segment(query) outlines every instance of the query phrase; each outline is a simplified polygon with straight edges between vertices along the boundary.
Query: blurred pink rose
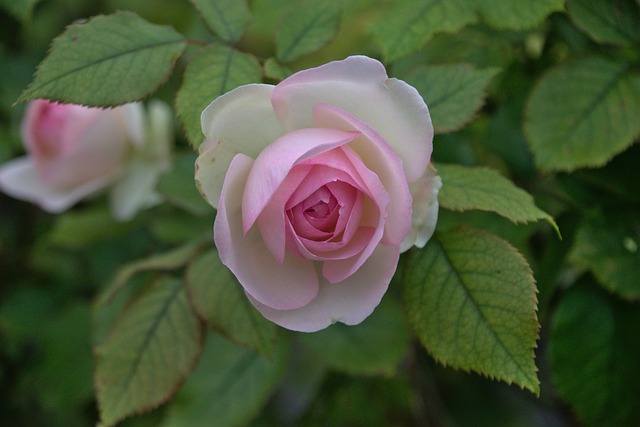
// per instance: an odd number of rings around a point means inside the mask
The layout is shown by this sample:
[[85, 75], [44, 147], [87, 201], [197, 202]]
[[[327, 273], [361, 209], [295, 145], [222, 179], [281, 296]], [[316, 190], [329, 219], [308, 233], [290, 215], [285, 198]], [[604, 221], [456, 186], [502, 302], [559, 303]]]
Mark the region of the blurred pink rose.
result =
[[380, 302], [396, 269], [400, 253], [413, 245], [424, 246], [432, 234], [437, 217], [437, 197], [440, 181], [430, 164], [433, 132], [428, 108], [416, 90], [402, 81], [388, 78], [382, 64], [368, 57], [356, 56], [297, 73], [275, 86], [259, 84], [242, 86], [216, 99], [202, 112], [202, 127], [206, 138], [196, 162], [196, 182], [204, 197], [218, 210], [214, 227], [214, 237], [221, 259], [235, 274], [253, 305], [268, 319], [288, 329], [315, 332], [337, 321], [352, 325], [362, 322]]
[[22, 136], [28, 155], [0, 166], [0, 190], [14, 197], [36, 203], [44, 210], [55, 213], [64, 211], [80, 200], [108, 186], [115, 185], [111, 196], [114, 215], [119, 219], [128, 219], [141, 207], [153, 202], [153, 188], [158, 175], [167, 168], [171, 135], [171, 117], [167, 107], [157, 103], [150, 106], [150, 118], [146, 118], [141, 104], [130, 104], [111, 109], [90, 108], [78, 105], [36, 100], [28, 105], [22, 125]]

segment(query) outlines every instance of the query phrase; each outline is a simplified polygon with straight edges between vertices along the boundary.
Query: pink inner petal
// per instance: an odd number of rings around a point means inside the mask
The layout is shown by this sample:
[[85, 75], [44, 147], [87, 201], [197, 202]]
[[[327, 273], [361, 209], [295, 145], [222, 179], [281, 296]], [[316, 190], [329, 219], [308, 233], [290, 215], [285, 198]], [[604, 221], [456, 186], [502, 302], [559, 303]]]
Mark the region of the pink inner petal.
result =
[[368, 169], [376, 173], [391, 197], [391, 201], [385, 228], [385, 235], [383, 241], [388, 244], [399, 245], [404, 239], [411, 227], [411, 215], [412, 199], [407, 180], [403, 167], [403, 162], [390, 145], [374, 130], [365, 123], [333, 105], [319, 104], [314, 107], [314, 124], [318, 126], [329, 126], [348, 131], [359, 131], [363, 136], [350, 143], [348, 147], [354, 150]]
[[312, 261], [297, 256], [287, 255], [281, 264], [269, 253], [259, 229], [252, 229], [245, 235], [242, 224], [242, 192], [253, 163], [252, 159], [242, 154], [238, 154], [234, 157], [226, 174], [214, 226], [214, 238], [218, 252], [223, 263], [229, 267], [245, 290], [259, 302], [274, 309], [281, 310], [300, 308], [312, 301], [316, 297], [319, 287], [319, 278]]
[[295, 246], [296, 251], [303, 257], [310, 260], [319, 261], [344, 260], [352, 258], [366, 248], [375, 232], [375, 229], [371, 227], [359, 227], [356, 231], [351, 239], [347, 241], [320, 241], [307, 239], [298, 235], [289, 221], [287, 222], [288, 228], [288, 232], [292, 242]]
[[269, 203], [258, 218], [257, 222], [261, 234], [266, 245], [279, 263], [283, 263], [285, 256], [286, 242], [285, 219], [285, 205], [287, 201], [300, 185], [312, 169], [312, 166], [295, 166], [287, 176], [283, 183], [277, 189]]
[[304, 166], [312, 168], [308, 174], [287, 202], [285, 208], [290, 209], [297, 205], [302, 203], [312, 195], [319, 188], [329, 183], [340, 181], [349, 185], [362, 192], [367, 188], [359, 177], [353, 177], [347, 172], [333, 168], [328, 166], [320, 165], [313, 166], [305, 163]]
[[360, 225], [360, 220], [362, 215], [364, 195], [361, 191], [357, 191], [354, 187], [348, 185], [340, 181], [333, 182], [326, 185], [337, 197], [340, 207], [340, 214], [335, 227], [335, 234], [343, 233], [342, 240], [350, 240], [357, 229]]
[[265, 148], [258, 156], [248, 178], [243, 194], [243, 209], [242, 214], [244, 232], [248, 231], [265, 208], [278, 188], [286, 178], [294, 166], [308, 158], [315, 156], [347, 143], [358, 137], [360, 133], [354, 132], [345, 132], [332, 129], [316, 128], [294, 130], [284, 135]]
[[334, 196], [323, 186], [318, 192], [322, 190], [329, 194], [327, 203], [321, 200], [316, 201], [313, 195], [303, 202], [297, 205], [292, 209], [287, 211], [290, 220], [299, 235], [316, 240], [326, 240], [331, 238], [335, 232], [335, 226], [340, 214], [340, 208]]

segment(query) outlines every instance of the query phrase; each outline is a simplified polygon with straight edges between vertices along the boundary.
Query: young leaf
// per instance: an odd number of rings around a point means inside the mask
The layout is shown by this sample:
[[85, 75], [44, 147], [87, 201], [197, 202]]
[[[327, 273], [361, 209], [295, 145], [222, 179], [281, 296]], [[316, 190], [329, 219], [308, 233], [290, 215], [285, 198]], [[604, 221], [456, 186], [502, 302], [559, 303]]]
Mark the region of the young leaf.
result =
[[98, 16], [85, 23], [70, 25], [63, 34], [54, 39], [50, 52], [38, 67], [34, 80], [21, 95], [17, 102], [41, 98], [52, 99], [63, 102], [105, 107], [114, 106], [144, 98], [156, 90], [169, 76], [177, 59], [186, 47], [186, 39], [169, 27], [154, 25], [129, 12], [118, 12], [109, 16]]
[[277, 29], [275, 37], [276, 45], [276, 56], [281, 62], [286, 63], [320, 48], [333, 39], [338, 27], [338, 22], [341, 10], [339, 1], [329, 0], [320, 2], [313, 0], [306, 0], [297, 3], [285, 16], [282, 25]]
[[579, 267], [590, 270], [605, 288], [628, 300], [640, 300], [640, 251], [638, 247], [640, 243], [640, 233], [633, 228], [633, 224], [616, 215], [610, 215], [606, 218], [597, 218], [583, 221], [577, 231], [573, 247], [569, 256], [572, 263]]
[[245, 30], [251, 19], [251, 14], [247, 4], [246, 0], [190, 0], [194, 5], [201, 15], [208, 27], [218, 35], [223, 40], [227, 42], [236, 42], [240, 40]]
[[590, 57], [559, 66], [544, 76], [532, 93], [526, 106], [525, 131], [536, 161], [540, 168], [546, 171], [560, 170], [569, 171], [582, 167], [594, 167], [601, 166], [631, 145], [640, 133], [640, 75], [631, 71], [629, 65], [598, 57]]
[[207, 339], [201, 362], [168, 408], [167, 417], [161, 427], [207, 427], [215, 425], [217, 427], [229, 427], [245, 425], [258, 413], [272, 393], [283, 373], [287, 357], [286, 347], [280, 344], [273, 360], [269, 360], [252, 351], [239, 347], [216, 335], [210, 334]]
[[399, 364], [407, 349], [409, 338], [407, 326], [401, 309], [395, 300], [385, 298], [375, 310], [372, 315], [359, 325], [355, 326], [347, 326], [343, 324], [336, 324], [324, 330], [311, 334], [304, 334], [299, 337], [305, 345], [325, 364], [330, 367], [350, 374], [363, 375], [374, 375], [381, 374], [391, 376], [396, 372]]
[[251, 55], [242, 53], [230, 47], [218, 46], [212, 46], [202, 49], [199, 53], [188, 65], [183, 76], [183, 82], [176, 96], [175, 107], [183, 127], [191, 144], [196, 147], [201, 143], [204, 137], [201, 130], [200, 117], [203, 110], [217, 97], [239, 86], [260, 81], [262, 68], [256, 58]]
[[640, 8], [630, 0], [569, 0], [566, 7], [569, 15], [576, 25], [588, 34], [591, 38], [600, 43], [611, 43], [621, 45], [627, 45], [640, 41]]
[[636, 427], [640, 414], [640, 370], [637, 363], [640, 358], [640, 336], [637, 332], [640, 316], [637, 305], [628, 304], [615, 299], [593, 286], [577, 286], [569, 291], [560, 301], [552, 320], [550, 343], [550, 358], [551, 372], [559, 393], [577, 412], [587, 426], [600, 427]]
[[161, 254], [156, 254], [144, 259], [138, 260], [124, 266], [117, 271], [115, 278], [100, 295], [96, 302], [97, 306], [109, 303], [116, 294], [124, 287], [134, 274], [144, 271], [153, 270], [161, 270], [163, 271], [176, 269], [185, 266], [203, 248], [203, 241], [195, 241]]
[[438, 164], [437, 168], [443, 184], [438, 196], [438, 200], [441, 207], [457, 211], [474, 210], [492, 211], [516, 223], [525, 223], [543, 219], [549, 222], [558, 233], [557, 225], [551, 216], [537, 207], [531, 195], [516, 186], [509, 180], [494, 170], [482, 167], [471, 167], [449, 164]]
[[409, 253], [403, 276], [403, 292], [407, 316], [418, 337], [432, 356], [444, 365], [467, 371], [474, 371], [492, 378], [516, 384], [538, 395], [539, 389], [534, 356], [539, 327], [536, 316], [536, 294], [535, 283], [526, 260], [509, 244], [496, 236], [476, 229], [461, 227], [436, 235], [422, 251], [414, 250]]
[[202, 346], [202, 328], [197, 318], [191, 309], [182, 282], [176, 279], [165, 277], [159, 280], [133, 304], [127, 310], [116, 324], [110, 335], [104, 343], [96, 349], [96, 367], [95, 382], [102, 426], [110, 426], [128, 416], [149, 410], [168, 400], [176, 391], [194, 366], [201, 352]]
[[541, 23], [551, 12], [563, 10], [565, 0], [514, 0], [497, 2], [493, 0], [475, 0], [480, 13], [486, 22], [496, 28], [503, 29], [507, 29], [520, 30], [533, 27]]
[[276, 341], [278, 329], [275, 324], [266, 320], [249, 302], [241, 286], [228, 268], [222, 264], [218, 255], [215, 251], [210, 251], [203, 254], [191, 263], [187, 271], [186, 281], [193, 306], [198, 313], [207, 323], [211, 328], [218, 331], [233, 341], [256, 350], [267, 356], [272, 356]]
[[283, 80], [291, 75], [292, 71], [286, 66], [280, 63], [274, 58], [268, 58], [264, 64], [264, 71], [265, 77], [275, 80], [279, 81]]
[[419, 67], [405, 80], [417, 89], [428, 104], [434, 128], [436, 133], [444, 133], [453, 131], [462, 127], [470, 121], [483, 104], [485, 96], [485, 88], [499, 70], [495, 68], [477, 70], [472, 66], [459, 64], [457, 65], [425, 66]]
[[374, 39], [381, 48], [385, 59], [390, 62], [414, 52], [422, 47], [435, 34], [440, 32], [453, 33], [467, 25], [476, 21], [476, 15], [471, 2], [463, 0], [411, 0], [397, 3], [389, 13], [385, 15], [371, 27], [372, 35]]
[[204, 199], [198, 191], [194, 183], [194, 169], [196, 154], [191, 151], [176, 155], [176, 157], [173, 168], [166, 174], [161, 177], [158, 183], [158, 190], [165, 198], [168, 202], [180, 207], [192, 214], [202, 216], [213, 213], [213, 209]]

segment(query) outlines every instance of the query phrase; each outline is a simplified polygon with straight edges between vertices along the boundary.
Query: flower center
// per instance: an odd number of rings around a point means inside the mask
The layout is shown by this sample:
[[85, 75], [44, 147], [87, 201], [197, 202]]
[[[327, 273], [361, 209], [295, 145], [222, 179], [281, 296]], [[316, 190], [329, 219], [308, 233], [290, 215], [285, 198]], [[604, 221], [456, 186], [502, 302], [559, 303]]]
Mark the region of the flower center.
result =
[[314, 218], [319, 219], [325, 218], [328, 214], [330, 210], [327, 203], [323, 202], [320, 202], [304, 211], [306, 216]]

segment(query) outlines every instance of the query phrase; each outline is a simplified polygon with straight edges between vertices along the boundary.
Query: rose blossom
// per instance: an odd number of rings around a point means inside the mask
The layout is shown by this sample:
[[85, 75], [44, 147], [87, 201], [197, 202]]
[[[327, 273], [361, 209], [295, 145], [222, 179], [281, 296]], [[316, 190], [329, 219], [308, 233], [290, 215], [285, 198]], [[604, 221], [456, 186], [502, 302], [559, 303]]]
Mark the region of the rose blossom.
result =
[[286, 328], [301, 331], [316, 331], [338, 321], [351, 325], [362, 322], [380, 302], [396, 269], [400, 253], [414, 245], [423, 247], [432, 234], [437, 217], [437, 195], [441, 181], [430, 164], [433, 132], [428, 108], [416, 90], [402, 81], [388, 77], [382, 63], [364, 56], [355, 56], [294, 74], [277, 85], [253, 84], [240, 87], [216, 99], [202, 112], [202, 126], [205, 136], [196, 165], [196, 182], [202, 194], [217, 211], [214, 229], [214, 238], [221, 260], [236, 276], [252, 304], [268, 319]]
[[124, 220], [131, 218], [140, 208], [157, 202], [159, 197], [153, 190], [160, 174], [168, 168], [172, 130], [170, 109], [159, 101], [151, 102], [147, 118], [141, 104], [129, 104], [111, 109], [90, 108], [72, 104], [61, 104], [44, 100], [31, 101], [27, 109], [22, 124], [22, 139], [29, 155], [11, 161], [0, 167], [0, 190], [14, 197], [38, 204], [42, 209], [54, 213], [65, 211], [80, 200], [108, 186], [114, 185], [110, 196], [112, 212], [117, 219]]

